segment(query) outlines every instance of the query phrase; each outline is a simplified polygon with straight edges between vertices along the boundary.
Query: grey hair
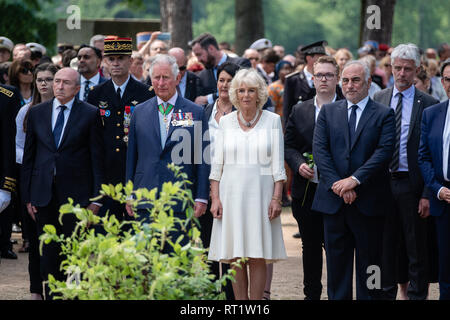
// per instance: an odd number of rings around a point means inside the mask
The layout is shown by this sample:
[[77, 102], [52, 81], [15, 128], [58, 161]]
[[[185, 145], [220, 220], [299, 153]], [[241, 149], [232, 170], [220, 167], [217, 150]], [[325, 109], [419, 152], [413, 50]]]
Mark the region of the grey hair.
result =
[[370, 78], [370, 70], [368, 64], [362, 61], [357, 60], [353, 60], [346, 63], [343, 68], [343, 71], [347, 68], [352, 65], [358, 65], [362, 67], [364, 71], [364, 77], [365, 83], [368, 83], [368, 79]]
[[154, 66], [156, 65], [165, 64], [170, 66], [172, 71], [172, 73], [175, 78], [178, 76], [179, 70], [176, 60], [174, 57], [167, 54], [157, 54], [157, 55], [151, 58], [150, 61], [150, 65], [149, 70], [150, 78], [152, 75]]
[[259, 72], [252, 68], [247, 69], [242, 69], [237, 72], [231, 82], [229, 92], [230, 100], [235, 107], [239, 110], [240, 109], [239, 102], [237, 96], [237, 91], [242, 83], [249, 87], [257, 88], [257, 108], [261, 110], [267, 101], [269, 96], [268, 93], [267, 84], [259, 73]]
[[406, 44], [401, 44], [394, 48], [394, 49], [391, 54], [391, 64], [393, 65], [396, 58], [408, 60], [412, 60], [415, 62], [415, 66], [418, 67], [421, 65], [419, 48], [414, 44], [410, 43]]
[[94, 43], [97, 41], [103, 41], [105, 38], [105, 36], [100, 34], [98, 34], [91, 37], [90, 42], [90, 46], [94, 46]]

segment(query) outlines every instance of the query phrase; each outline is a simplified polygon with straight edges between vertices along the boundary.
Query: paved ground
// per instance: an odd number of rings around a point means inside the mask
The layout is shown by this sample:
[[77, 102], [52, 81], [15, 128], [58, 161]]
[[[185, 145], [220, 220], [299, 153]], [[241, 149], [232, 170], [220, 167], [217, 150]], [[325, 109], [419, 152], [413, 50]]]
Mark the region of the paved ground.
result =
[[[304, 300], [303, 289], [302, 263], [300, 254], [301, 240], [293, 238], [292, 235], [298, 230], [296, 222], [291, 213], [290, 209], [285, 208], [282, 215], [283, 235], [288, 256], [287, 260], [275, 264], [272, 285], [272, 299], [281, 300]], [[18, 259], [12, 260], [2, 259], [0, 266], [0, 300], [23, 300], [29, 298], [29, 281], [27, 268], [28, 266], [28, 255], [24, 253], [18, 253]], [[430, 299], [438, 299], [439, 294], [437, 284], [430, 285]], [[324, 287], [323, 292], [322, 299], [327, 299], [326, 290], [326, 268], [324, 264], [324, 274], [322, 278], [322, 282]], [[21, 238], [20, 234], [13, 234], [13, 238], [19, 240], [18, 244], [14, 246], [14, 251], [18, 252], [18, 249], [21, 245]]]

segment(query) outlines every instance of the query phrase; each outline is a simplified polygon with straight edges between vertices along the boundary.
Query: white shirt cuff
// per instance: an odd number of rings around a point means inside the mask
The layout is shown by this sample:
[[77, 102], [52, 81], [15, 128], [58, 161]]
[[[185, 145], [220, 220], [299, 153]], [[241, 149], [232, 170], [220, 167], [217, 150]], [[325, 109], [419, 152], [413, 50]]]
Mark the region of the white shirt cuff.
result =
[[206, 204], [208, 204], [208, 200], [202, 199], [195, 199], [195, 202], [200, 202]]
[[437, 195], [438, 200], [443, 200], [439, 197], [440, 191], [445, 187], [442, 187], [438, 190]]
[[208, 94], [207, 96], [207, 100], [209, 104], [210, 104], [214, 103], [213, 94]]
[[359, 180], [354, 176], [352, 174], [351, 178], [357, 182], [359, 186], [361, 184]]

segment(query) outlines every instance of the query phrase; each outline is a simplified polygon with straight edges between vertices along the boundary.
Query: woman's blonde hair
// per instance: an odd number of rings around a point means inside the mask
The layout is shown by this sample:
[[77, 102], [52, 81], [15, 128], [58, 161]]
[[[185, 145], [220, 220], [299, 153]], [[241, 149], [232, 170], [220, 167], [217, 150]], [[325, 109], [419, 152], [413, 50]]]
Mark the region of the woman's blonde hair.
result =
[[237, 96], [237, 92], [241, 85], [244, 84], [249, 87], [256, 88], [257, 92], [257, 108], [261, 110], [267, 101], [268, 97], [268, 92], [267, 85], [261, 75], [255, 69], [249, 68], [251, 69], [242, 69], [237, 72], [232, 81], [229, 92], [230, 100], [235, 107], [239, 110], [240, 109], [239, 102]]

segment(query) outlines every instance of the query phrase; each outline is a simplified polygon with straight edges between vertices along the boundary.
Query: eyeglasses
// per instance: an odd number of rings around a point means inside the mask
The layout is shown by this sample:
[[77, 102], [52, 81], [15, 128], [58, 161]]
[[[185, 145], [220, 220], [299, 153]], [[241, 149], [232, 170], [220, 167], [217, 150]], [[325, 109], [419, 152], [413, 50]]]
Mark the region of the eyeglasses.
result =
[[320, 73], [316, 73], [318, 74], [314, 74], [314, 77], [319, 80], [321, 80], [325, 77], [326, 80], [332, 80], [335, 76], [335, 74], [331, 73], [326, 73], [324, 74]]
[[26, 75], [29, 71], [32, 75], [33, 71], [33, 68], [22, 67], [20, 70], [21, 73]]
[[36, 82], [40, 84], [44, 82], [47, 83], [52, 82], [53, 80], [53, 78], [49, 78], [51, 77], [47, 78], [38, 78], [37, 77]]

